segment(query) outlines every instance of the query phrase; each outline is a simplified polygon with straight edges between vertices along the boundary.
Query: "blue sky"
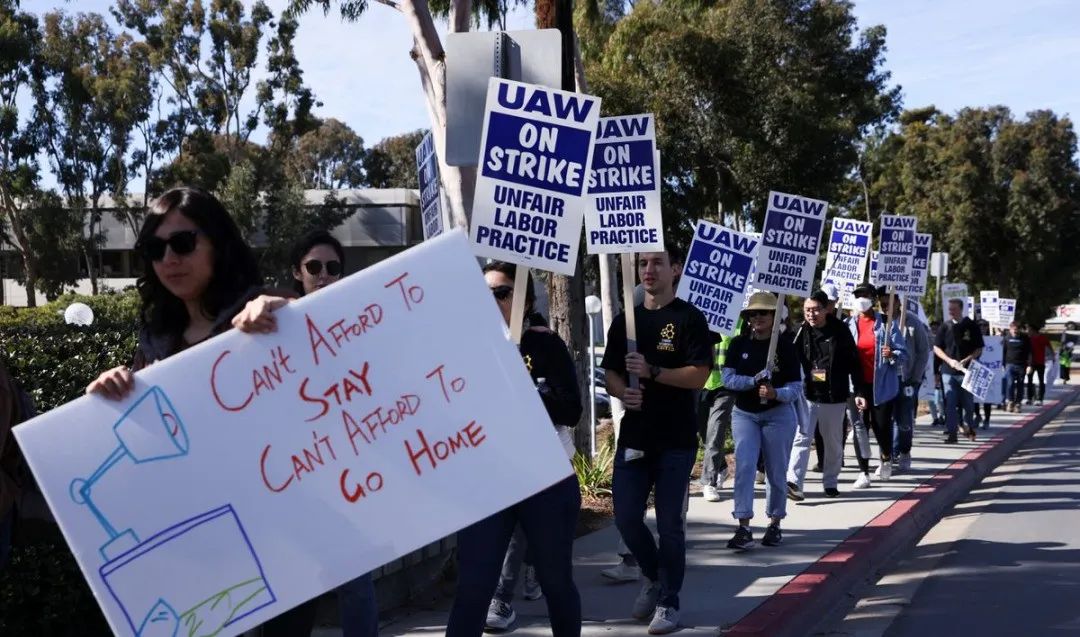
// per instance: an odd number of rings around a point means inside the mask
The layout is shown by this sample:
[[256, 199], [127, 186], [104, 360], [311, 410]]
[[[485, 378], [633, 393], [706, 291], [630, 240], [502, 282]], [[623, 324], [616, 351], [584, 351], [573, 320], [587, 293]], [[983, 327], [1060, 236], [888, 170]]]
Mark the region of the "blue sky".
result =
[[[1080, 116], [1080, 0], [865, 0], [854, 3], [860, 26], [883, 24], [888, 28], [886, 68], [891, 71], [893, 82], [902, 86], [906, 108], [934, 105], [950, 113], [966, 106], [1007, 105], [1017, 117], [1034, 109], [1049, 108], [1061, 115]], [[323, 104], [318, 114], [347, 122], [370, 145], [387, 136], [429, 126], [415, 63], [408, 56], [411, 38], [403, 16], [388, 7], [371, 1], [367, 14], [357, 23], [342, 23], [336, 13], [311, 12], [303, 18], [295, 47], [307, 81]], [[38, 14], [59, 6], [68, 11], [108, 11], [110, 0], [23, 0], [23, 8]], [[533, 19], [528, 11], [518, 10], [510, 18], [509, 29], [531, 29]], [[288, 0], [267, 0], [276, 13]]]

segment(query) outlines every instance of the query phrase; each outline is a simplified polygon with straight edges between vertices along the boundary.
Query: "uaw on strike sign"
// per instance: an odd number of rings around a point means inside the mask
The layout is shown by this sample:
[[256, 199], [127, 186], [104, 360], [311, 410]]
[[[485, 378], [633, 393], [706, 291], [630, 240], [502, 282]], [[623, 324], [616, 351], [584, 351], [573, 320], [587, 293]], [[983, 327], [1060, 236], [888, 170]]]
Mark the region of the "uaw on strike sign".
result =
[[761, 244], [757, 264], [757, 288], [778, 293], [806, 297], [811, 294], [817, 266], [817, 258], [828, 206], [827, 202], [778, 192], [770, 192]]
[[474, 201], [471, 237], [476, 254], [567, 275], [575, 274], [584, 211], [586, 189], [600, 107], [600, 98], [491, 77], [488, 91]]

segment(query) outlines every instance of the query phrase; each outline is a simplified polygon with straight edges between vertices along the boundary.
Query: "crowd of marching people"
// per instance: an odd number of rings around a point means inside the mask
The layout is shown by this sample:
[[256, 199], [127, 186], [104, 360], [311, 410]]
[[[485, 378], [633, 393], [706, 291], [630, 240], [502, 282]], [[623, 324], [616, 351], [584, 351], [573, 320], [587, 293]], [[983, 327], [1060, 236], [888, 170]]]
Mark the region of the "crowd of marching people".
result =
[[[912, 468], [914, 420], [924, 379], [933, 378], [932, 416], [948, 444], [977, 439], [977, 431], [990, 425], [990, 404], [980, 408], [962, 386], [964, 369], [981, 356], [986, 328], [966, 316], [962, 300], [949, 301], [946, 321], [927, 324], [902, 312], [902, 300], [866, 283], [854, 290], [850, 311], [838, 309], [838, 290], [828, 285], [802, 301], [802, 322], [790, 323], [785, 307], [768, 291], [751, 294], [734, 337], [715, 338], [700, 311], [674, 295], [683, 255], [671, 250], [637, 255], [636, 266], [644, 297], [635, 308], [636, 350], [628, 350], [625, 316], [613, 320], [602, 363], [608, 392], [626, 408], [619, 421], [613, 475], [614, 515], [624, 561], [604, 575], [622, 581], [642, 578], [642, 587], [630, 610], [633, 617], [649, 621], [649, 633], [666, 634], [679, 626], [680, 595], [686, 568], [686, 518], [691, 476], [700, 444], [705, 445], [701, 481], [704, 500], [716, 503], [732, 474], [724, 449], [729, 430], [734, 441], [732, 501], [735, 529], [727, 547], [743, 551], [755, 546], [757, 532], [764, 547], [781, 545], [788, 503], [817, 495], [807, 485], [809, 473], [821, 472], [821, 496], [835, 499], [845, 487], [839, 483], [846, 442], [852, 439], [858, 476], [848, 489], [863, 490]], [[275, 311], [295, 298], [316, 292], [342, 278], [346, 259], [340, 243], [323, 230], [300, 237], [292, 253], [293, 290], [265, 289], [253, 255], [230, 215], [213, 195], [190, 187], [167, 191], [153, 203], [136, 243], [147, 269], [137, 285], [141, 303], [138, 345], [132, 364], [103, 372], [86, 391], [114, 401], [130, 395], [136, 371], [234, 328], [251, 334], [276, 331]], [[445, 634], [464, 637], [509, 627], [515, 620], [512, 602], [517, 582], [524, 578], [526, 598], [545, 598], [555, 637], [581, 635], [581, 599], [573, 578], [572, 546], [581, 499], [576, 476], [567, 479], [458, 533], [458, 587]], [[570, 430], [578, 421], [583, 407], [573, 361], [565, 345], [534, 309], [532, 280], [525, 287], [526, 309], [520, 346], [522, 357], [569, 458], [574, 452]], [[1004, 403], [999, 407], [1015, 413], [1044, 401], [1044, 364], [1060, 355], [1061, 376], [1067, 383], [1072, 346], [1055, 353], [1046, 336], [1012, 323], [1004, 337]], [[15, 508], [27, 474], [10, 439], [10, 427], [33, 411], [25, 396], [0, 367], [0, 568], [5, 560]], [[376, 595], [370, 575], [363, 575], [337, 589], [346, 637], [378, 634]], [[511, 321], [516, 268], [496, 261], [483, 267], [483, 276], [507, 324]], [[315, 602], [308, 602], [265, 623], [261, 635], [310, 635], [315, 621]], [[764, 527], [755, 531], [755, 484], [761, 476], [765, 486]], [[644, 523], [651, 496], [655, 506], [657, 535]]]

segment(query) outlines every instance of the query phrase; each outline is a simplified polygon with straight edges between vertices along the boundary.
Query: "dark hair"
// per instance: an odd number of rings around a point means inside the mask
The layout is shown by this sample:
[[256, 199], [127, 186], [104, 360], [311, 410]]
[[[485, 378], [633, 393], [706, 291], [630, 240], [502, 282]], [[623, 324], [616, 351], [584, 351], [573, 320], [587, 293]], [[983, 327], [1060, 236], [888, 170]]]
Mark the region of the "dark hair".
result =
[[[517, 265], [512, 263], [501, 261], [493, 261], [481, 267], [484, 274], [492, 271], [501, 273], [507, 276], [511, 281], [515, 280], [517, 269]], [[529, 315], [535, 304], [535, 291], [533, 283], [533, 278], [530, 271], [527, 279], [526, 286], [525, 313]]]
[[959, 298], [953, 298], [948, 299], [948, 305], [958, 304], [962, 310], [966, 301]]
[[670, 244], [665, 244], [665, 251], [668, 255], [670, 264], [675, 265], [673, 264], [685, 265], [685, 252], [680, 247]]
[[[165, 192], [151, 203], [136, 243], [137, 248], [154, 235], [168, 213], [176, 211], [194, 223], [210, 242], [213, 248], [213, 276], [201, 299], [202, 310], [207, 316], [216, 318], [219, 313], [233, 305], [249, 290], [260, 283], [259, 271], [251, 250], [242, 237], [239, 229], [220, 201], [207, 191], [190, 187], [176, 187]], [[179, 336], [188, 325], [189, 317], [184, 303], [166, 289], [155, 273], [152, 262], [144, 256], [144, 274], [138, 278], [136, 286], [141, 299], [140, 320], [152, 333]]]
[[[290, 263], [294, 272], [299, 271], [303, 257], [315, 247], [321, 245], [328, 245], [334, 250], [344, 269], [345, 263], [345, 254], [342, 244], [326, 230], [313, 230], [302, 237], [293, 244], [290, 250]], [[302, 297], [305, 293], [302, 283], [294, 278], [293, 283], [294, 290]]]
[[817, 290], [810, 295], [808, 299], [813, 301], [825, 307], [829, 305], [830, 301], [827, 294], [821, 290]]
[[858, 285], [853, 291], [853, 296], [857, 298], [866, 298], [875, 299], [877, 295], [877, 289], [870, 284], [865, 282]]

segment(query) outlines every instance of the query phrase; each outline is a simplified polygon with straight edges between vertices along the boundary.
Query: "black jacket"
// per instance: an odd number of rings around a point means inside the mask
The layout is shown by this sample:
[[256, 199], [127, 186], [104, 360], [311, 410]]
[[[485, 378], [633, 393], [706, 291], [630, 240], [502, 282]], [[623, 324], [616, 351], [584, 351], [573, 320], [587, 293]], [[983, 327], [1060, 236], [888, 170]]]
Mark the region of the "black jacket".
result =
[[520, 350], [524, 362], [539, 391], [542, 400], [554, 425], [572, 427], [577, 425], [583, 410], [575, 364], [566, 346], [557, 334], [526, 329], [521, 336]]
[[[861, 384], [861, 375], [856, 345], [848, 327], [841, 321], [830, 315], [819, 335], [809, 324], [805, 323], [801, 326], [795, 336], [795, 344], [804, 378], [806, 398], [811, 402], [824, 403], [845, 403], [851, 394], [850, 388]], [[829, 362], [824, 367], [826, 374], [826, 382], [814, 382], [813, 370], [822, 367], [821, 361], [828, 358]]]

